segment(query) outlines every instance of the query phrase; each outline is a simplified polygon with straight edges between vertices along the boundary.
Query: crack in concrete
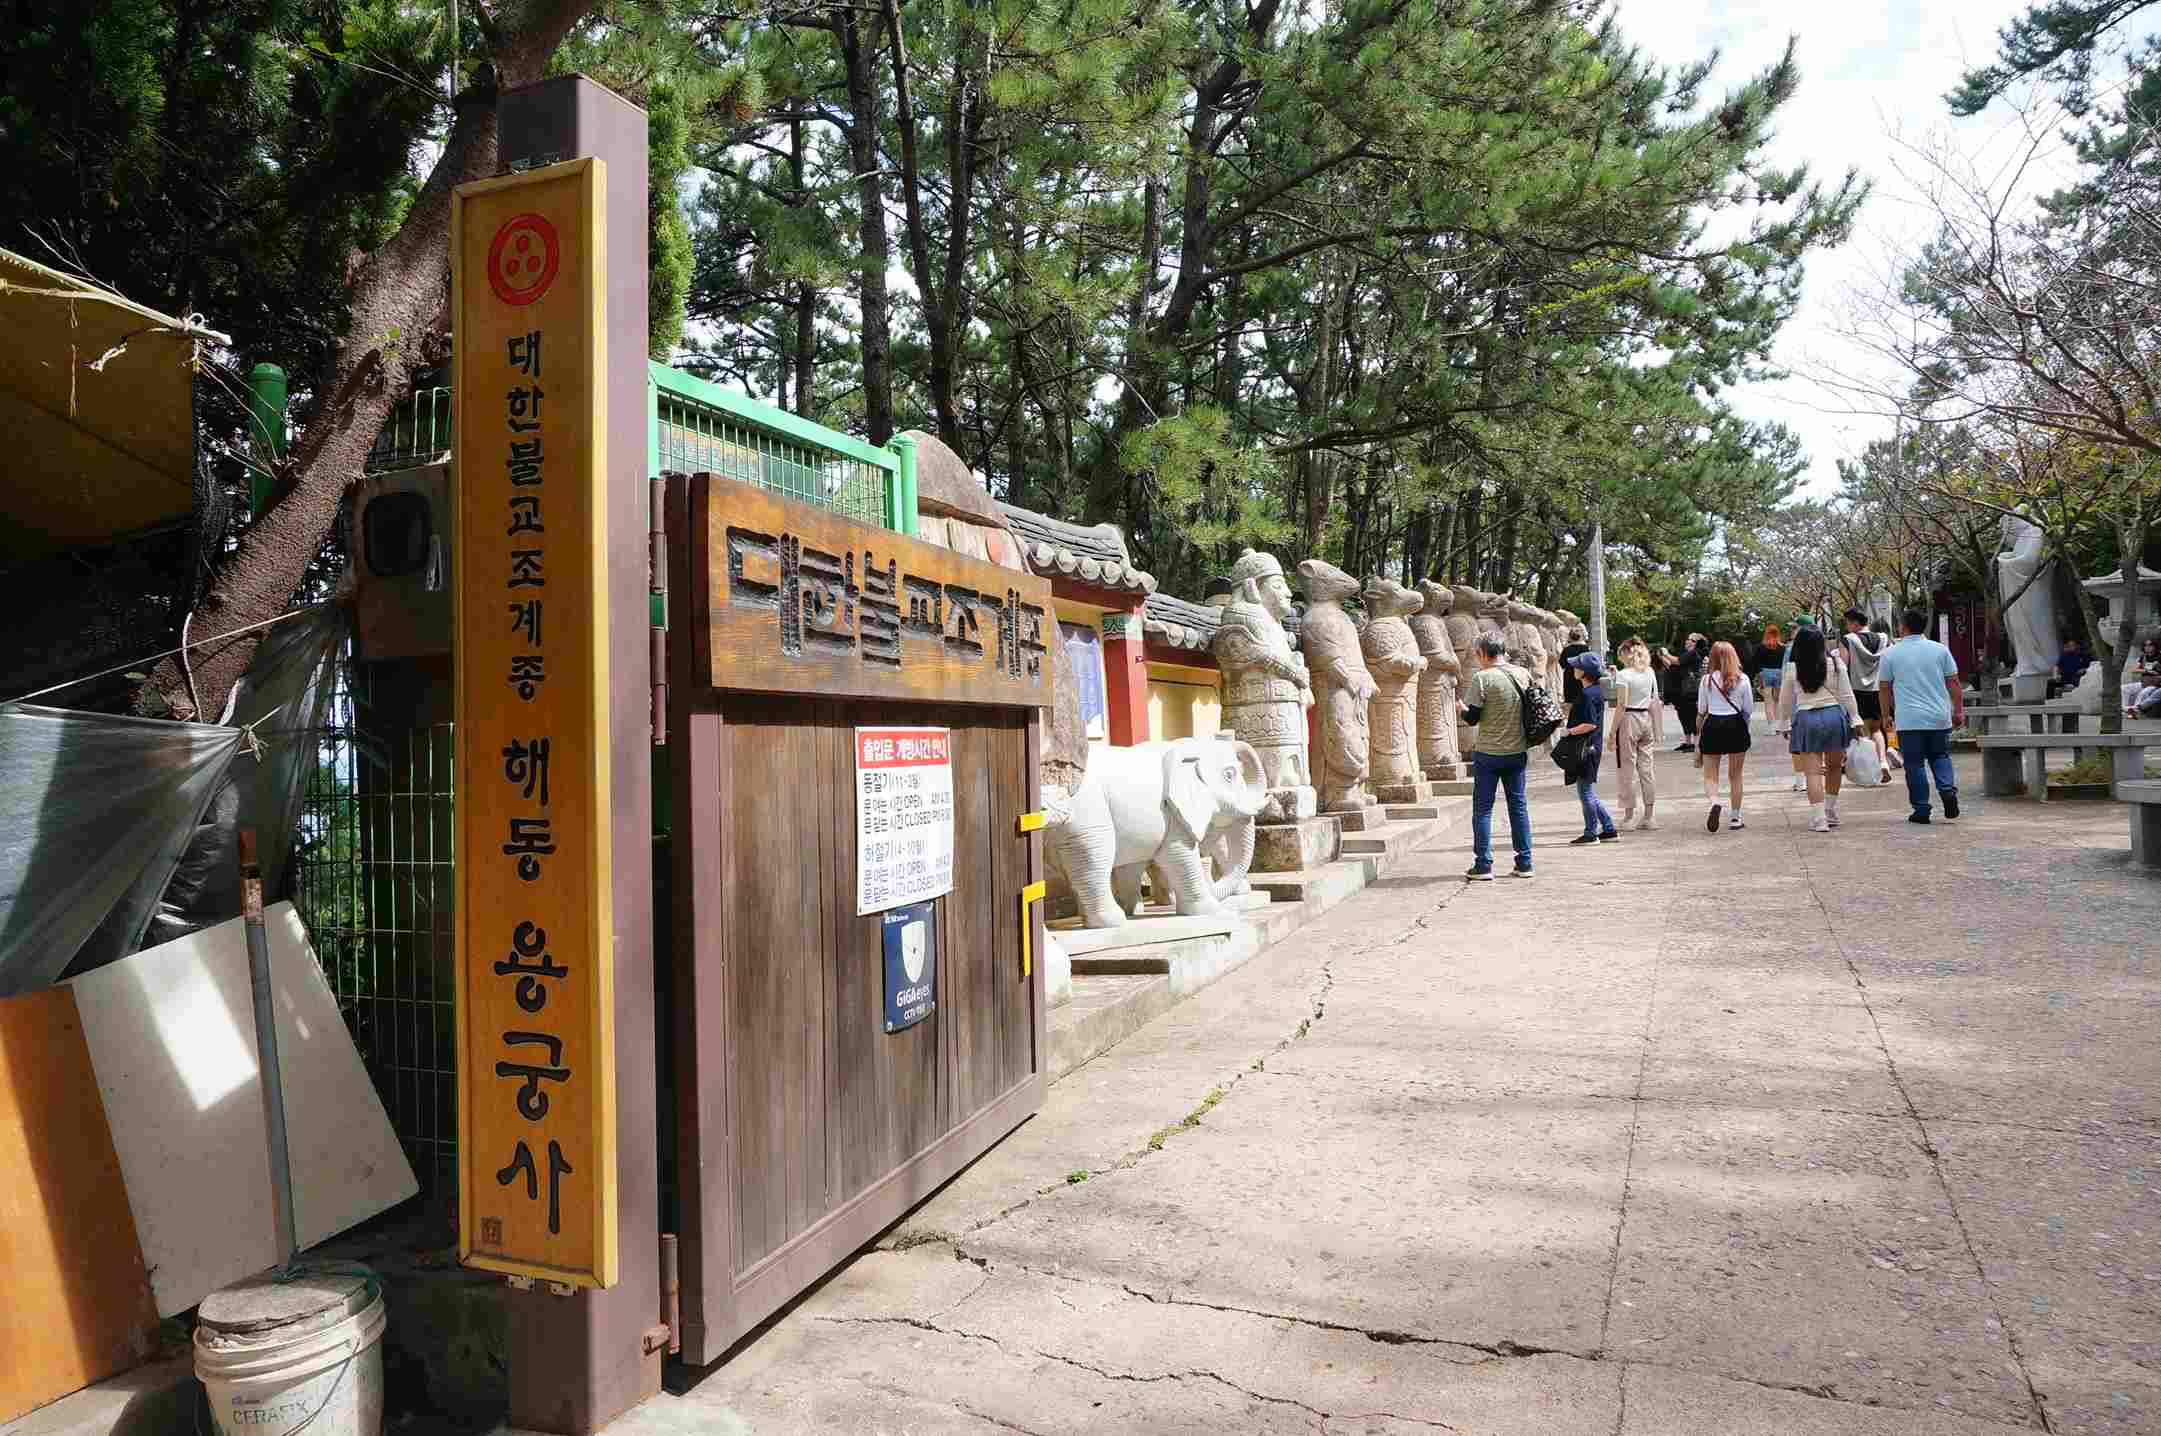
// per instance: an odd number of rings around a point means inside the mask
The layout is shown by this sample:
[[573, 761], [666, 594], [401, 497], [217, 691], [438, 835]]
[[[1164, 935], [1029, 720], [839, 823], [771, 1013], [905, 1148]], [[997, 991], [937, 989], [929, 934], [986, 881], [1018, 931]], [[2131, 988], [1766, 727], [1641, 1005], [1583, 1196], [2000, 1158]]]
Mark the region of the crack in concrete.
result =
[[[1377, 1416], [1440, 1430], [1454, 1431], [1460, 1429], [1445, 1423], [1389, 1412], [1331, 1412], [1296, 1399], [1254, 1390], [1210, 1369], [1190, 1368], [1147, 1375], [1115, 1370], [1033, 1344], [1017, 1351], [997, 1336], [938, 1324], [930, 1319], [901, 1316], [816, 1316], [811, 1319], [831, 1325], [896, 1325], [946, 1336], [989, 1344], [1008, 1356], [1042, 1358], [1086, 1372], [1104, 1380], [1142, 1385], [1193, 1380], [1213, 1382], [1254, 1402], [1291, 1408], [1306, 1413], [1323, 1423], [1335, 1419], [1349, 1420]], [[956, 1407], [985, 1420], [1017, 1430], [1023, 1429], [951, 1401]]]
[[[1645, 1010], [1640, 1037], [1639, 1064], [1633, 1091], [1629, 1096], [1630, 1116], [1621, 1195], [1616, 1214], [1609, 1279], [1601, 1314], [1598, 1351], [1602, 1359], [1608, 1348], [1613, 1309], [1616, 1300], [1629, 1202], [1632, 1191], [1634, 1158], [1644, 1105], [1644, 1093], [1653, 1043], [1652, 1030], [1658, 995], [1658, 982], [1664, 946], [1664, 933], [1649, 968]], [[1681, 867], [1681, 849], [1675, 847], [1672, 867]], [[1671, 910], [1671, 904], [1659, 905], [1662, 920]]]
[[[1379, 1345], [1423, 1348], [1453, 1366], [1473, 1368], [1511, 1360], [1552, 1357], [1618, 1367], [1624, 1387], [1628, 1368], [1637, 1366], [1712, 1379], [1814, 1399], [1881, 1410], [1933, 1411], [1941, 1408], [1918, 1401], [1937, 1389], [1908, 1382], [1917, 1399], [1911, 1407], [1886, 1404], [1876, 1396], [1850, 1397], [1828, 1382], [1814, 1385], [1674, 1362], [1619, 1355], [1601, 1348], [1586, 1350], [1521, 1343], [1508, 1338], [1485, 1342], [1363, 1326], [1307, 1316], [1150, 1291], [1122, 1282], [1101, 1280], [1013, 1261], [996, 1262], [955, 1249], [955, 1257], [987, 1270], [1015, 1272], [1055, 1282], [1113, 1292], [1156, 1305], [1195, 1308], [1363, 1338]], [[902, 1324], [1006, 1347], [995, 1337], [963, 1329], [939, 1327], [920, 1317], [815, 1317], [822, 1321]], [[1387, 1412], [1355, 1413], [1341, 1412], [1328, 1419], [1349, 1420], [1361, 1414], [1416, 1420]], [[1038, 1348], [1035, 1354], [1077, 1365], [1069, 1359]], [[1452, 1351], [1475, 1353], [1475, 1359], [1457, 1359], [1447, 1354]], [[1983, 1412], [1966, 1411], [1977, 1419], [1996, 1419]]]
[[1919, 1137], [1916, 1145], [1926, 1158], [1962, 1241], [1983, 1295], [2004, 1336], [2012, 1358], [2032, 1404], [2033, 1423], [2046, 1433], [2054, 1429], [2015, 1330], [1998, 1298], [1950, 1184], [1939, 1151], [1893, 1055], [1860, 968], [1843, 943], [1837, 923], [1808, 864], [1805, 845], [1795, 844], [1801, 871], [1812, 899], [1823, 917], [1825, 934], [1848, 972], [1876, 1038], [1891, 1081]]
[[[968, 1405], [957, 1397], [945, 1397], [942, 1403], [976, 1419], [1001, 1430], [1016, 1432], [1024, 1436], [1050, 1436], [1046, 1433], [1023, 1426]], [[920, 1393], [885, 1382], [875, 1381], [862, 1376], [839, 1372], [825, 1374], [824, 1379], [837, 1379], [882, 1395], [909, 1400], [923, 1399]]]

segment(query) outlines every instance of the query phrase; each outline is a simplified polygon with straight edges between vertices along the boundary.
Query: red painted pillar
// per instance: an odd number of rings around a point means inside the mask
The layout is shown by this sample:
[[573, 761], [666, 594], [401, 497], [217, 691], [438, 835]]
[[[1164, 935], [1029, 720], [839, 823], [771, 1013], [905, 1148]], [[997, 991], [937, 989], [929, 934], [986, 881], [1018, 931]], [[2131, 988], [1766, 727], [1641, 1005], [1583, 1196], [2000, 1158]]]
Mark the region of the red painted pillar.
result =
[[1149, 740], [1148, 678], [1144, 655], [1143, 620], [1140, 605], [1127, 612], [1106, 614], [1102, 621], [1108, 741], [1112, 746], [1128, 746]]

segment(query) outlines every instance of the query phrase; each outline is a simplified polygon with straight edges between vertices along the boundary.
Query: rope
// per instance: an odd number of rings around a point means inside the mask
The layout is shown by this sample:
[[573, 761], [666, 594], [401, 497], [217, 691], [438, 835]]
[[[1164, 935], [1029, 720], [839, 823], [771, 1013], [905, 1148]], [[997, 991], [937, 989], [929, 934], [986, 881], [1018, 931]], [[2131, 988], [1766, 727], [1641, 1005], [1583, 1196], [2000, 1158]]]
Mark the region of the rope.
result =
[[116, 665], [101, 671], [68, 680], [0, 702], [0, 705], [25, 702], [84, 683], [145, 666], [182, 653], [277, 624], [292, 618], [315, 612], [313, 607], [293, 610], [275, 617], [191, 642], [184, 642], [180, 646]]

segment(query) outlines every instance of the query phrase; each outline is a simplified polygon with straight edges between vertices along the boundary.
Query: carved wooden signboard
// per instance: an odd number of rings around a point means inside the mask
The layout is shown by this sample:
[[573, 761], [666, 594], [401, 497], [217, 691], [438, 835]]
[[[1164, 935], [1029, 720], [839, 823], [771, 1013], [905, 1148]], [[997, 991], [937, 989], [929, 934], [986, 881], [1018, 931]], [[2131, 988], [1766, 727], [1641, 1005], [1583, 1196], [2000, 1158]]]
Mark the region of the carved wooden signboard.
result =
[[1049, 704], [1053, 669], [1047, 647], [1054, 635], [1048, 582], [857, 522], [739, 481], [703, 475], [704, 529], [708, 644], [701, 651], [700, 683], [714, 688], [841, 697], [912, 699], [1033, 707]]
[[570, 1285], [613, 1285], [616, 1245], [607, 625], [601, 362], [604, 174], [600, 160], [584, 159], [460, 187], [455, 193], [452, 242], [456, 328], [456, 755], [460, 1256], [468, 1265]]

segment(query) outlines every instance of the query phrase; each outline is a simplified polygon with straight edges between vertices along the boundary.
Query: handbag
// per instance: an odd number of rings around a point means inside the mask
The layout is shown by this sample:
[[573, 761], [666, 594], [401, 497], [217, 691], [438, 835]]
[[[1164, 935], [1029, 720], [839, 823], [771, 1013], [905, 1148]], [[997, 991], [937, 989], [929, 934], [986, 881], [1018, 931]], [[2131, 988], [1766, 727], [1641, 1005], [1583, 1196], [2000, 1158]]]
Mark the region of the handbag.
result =
[[1572, 775], [1581, 768], [1584, 763], [1589, 734], [1567, 734], [1553, 744], [1550, 753], [1553, 760], [1564, 772]]
[[1855, 737], [1849, 744], [1846, 755], [1846, 771], [1855, 781], [1864, 786], [1876, 786], [1881, 780], [1881, 769], [1879, 757], [1873, 741], [1865, 735]]
[[1517, 688], [1526, 744], [1532, 746], [1543, 744], [1562, 725], [1564, 716], [1557, 701], [1536, 679], [1527, 685], [1517, 682], [1511, 673], [1508, 680]]

